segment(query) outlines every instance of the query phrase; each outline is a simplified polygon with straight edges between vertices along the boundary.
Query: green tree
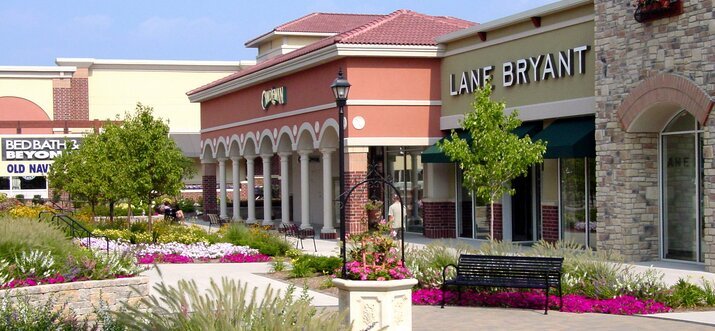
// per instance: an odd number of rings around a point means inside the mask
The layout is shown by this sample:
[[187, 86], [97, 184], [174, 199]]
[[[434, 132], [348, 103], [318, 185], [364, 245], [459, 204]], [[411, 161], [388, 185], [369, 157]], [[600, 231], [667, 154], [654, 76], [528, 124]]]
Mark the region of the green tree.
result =
[[518, 117], [518, 111], [514, 111], [509, 116], [504, 114], [505, 103], [491, 101], [491, 88], [486, 88], [475, 91], [475, 100], [472, 104], [473, 111], [467, 113], [461, 123], [462, 128], [471, 134], [471, 141], [460, 138], [457, 133], [452, 130], [451, 139], [444, 139], [438, 146], [452, 161], [456, 161], [463, 172], [463, 186], [473, 192], [479, 197], [490, 202], [491, 207], [490, 224], [490, 235], [493, 239], [494, 217], [494, 202], [506, 193], [513, 195], [515, 190], [508, 185], [512, 179], [525, 174], [531, 165], [543, 162], [543, 156], [546, 150], [546, 144], [539, 140], [534, 143], [528, 135], [520, 139], [513, 131], [522, 124]]
[[133, 201], [141, 201], [146, 202], [149, 219], [149, 224], [151, 228], [151, 201], [162, 195], [177, 195], [183, 185], [182, 179], [192, 176], [194, 172], [191, 160], [186, 158], [170, 137], [168, 124], [160, 119], [154, 118], [152, 108], [138, 103], [134, 114], [126, 117], [120, 126], [109, 126], [106, 131], [117, 145], [115, 152], [119, 162], [116, 171], [121, 172], [123, 181], [121, 191], [126, 193], [126, 197]]

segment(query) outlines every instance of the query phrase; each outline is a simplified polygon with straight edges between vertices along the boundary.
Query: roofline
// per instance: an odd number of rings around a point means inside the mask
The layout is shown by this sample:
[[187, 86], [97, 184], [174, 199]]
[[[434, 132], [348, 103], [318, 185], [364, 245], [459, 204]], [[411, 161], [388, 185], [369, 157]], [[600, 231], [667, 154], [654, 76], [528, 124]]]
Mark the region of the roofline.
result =
[[309, 32], [287, 31], [274, 31], [276, 30], [270, 32], [248, 41], [243, 46], [250, 48], [255, 48], [265, 41], [271, 39], [272, 37], [285, 35], [288, 36], [306, 36], [310, 37], [314, 36], [319, 37], [327, 37], [337, 35], [338, 33], [327, 32], [323, 33], [317, 32]]
[[441, 46], [431, 46], [364, 44], [342, 44], [338, 43], [329, 45], [311, 52], [262, 69], [195, 93], [188, 95], [190, 102], [201, 102], [234, 92], [240, 89], [303, 70], [322, 64], [350, 56], [373, 57], [386, 57], [437, 58], [443, 55], [445, 49]]
[[0, 78], [71, 78], [77, 69], [75, 66], [0, 66]]
[[184, 70], [207, 71], [236, 71], [248, 66], [256, 65], [256, 60], [224, 61], [210, 61], [188, 60], [139, 60], [117, 59], [73, 58], [57, 58], [55, 63], [59, 65], [69, 65], [81, 68], [104, 69], [126, 69], [149, 70]]
[[487, 32], [526, 21], [530, 21], [532, 17], [540, 17], [564, 11], [590, 3], [593, 3], [593, 0], [564, 0], [539, 7], [509, 16], [453, 32], [437, 37], [436, 40], [439, 43], [448, 43], [457, 40], [477, 35], [480, 32]]

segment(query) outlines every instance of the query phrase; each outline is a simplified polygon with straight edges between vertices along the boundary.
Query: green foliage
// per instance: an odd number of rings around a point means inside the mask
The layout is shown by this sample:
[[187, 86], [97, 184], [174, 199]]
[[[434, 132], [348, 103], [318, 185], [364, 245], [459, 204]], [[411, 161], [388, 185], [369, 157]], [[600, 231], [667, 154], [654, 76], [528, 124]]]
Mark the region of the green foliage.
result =
[[222, 241], [231, 243], [235, 245], [246, 246], [257, 249], [263, 254], [271, 256], [284, 256], [292, 248], [291, 245], [280, 236], [274, 233], [270, 233], [260, 227], [248, 227], [242, 224], [232, 224], [227, 228]]
[[341, 324], [345, 317], [336, 313], [320, 312], [310, 306], [310, 300], [303, 296], [296, 300], [293, 296], [294, 288], [290, 288], [284, 296], [268, 287], [262, 300], [257, 300], [255, 287], [250, 293], [246, 284], [223, 278], [219, 284], [212, 280], [209, 290], [204, 293], [200, 292], [195, 282], [180, 280], [177, 287], [167, 286], [163, 281], [153, 287], [159, 295], [142, 300], [139, 305], [127, 305], [125, 312], [116, 313], [118, 320], [130, 330], [220, 330], [224, 331], [241, 330], [334, 330], [349, 329], [349, 327]]
[[694, 308], [694, 307], [707, 305], [706, 292], [701, 288], [694, 284], [688, 282], [681, 278], [671, 289], [670, 295], [666, 297], [666, 303], [673, 308]]
[[55, 309], [55, 300], [51, 298], [45, 302], [40, 304], [36, 304], [30, 303], [28, 296], [22, 296], [16, 299], [11, 299], [4, 296], [0, 302], [0, 330], [16, 330], [20, 331], [43, 330], [82, 331], [90, 329], [87, 321], [78, 321], [74, 314], [66, 308], [66, 304], [60, 309]]
[[284, 271], [286, 269], [287, 265], [284, 259], [280, 258], [275, 258], [269, 263], [270, 265], [270, 272], [272, 273]]
[[292, 261], [292, 268], [290, 272], [291, 277], [296, 278], [300, 278], [314, 275], [316, 272], [324, 275], [334, 273], [341, 267], [342, 261], [339, 257], [331, 257], [311, 255], [306, 254], [298, 257]]
[[408, 247], [405, 252], [405, 259], [407, 267], [418, 281], [418, 286], [424, 288], [437, 288], [441, 286], [443, 268], [447, 265], [452, 264], [456, 265], [460, 254], [474, 254], [474, 248], [467, 244], [457, 241], [442, 241], [438, 240], [432, 242], [421, 248], [413, 246]]
[[[471, 134], [471, 142], [460, 138], [457, 133], [453, 131], [450, 139], [446, 139], [439, 143], [438, 147], [452, 160], [457, 162], [463, 173], [463, 184], [465, 188], [475, 192], [477, 196], [493, 204], [500, 197], [505, 193], [514, 194], [514, 190], [508, 185], [510, 180], [525, 174], [530, 166], [542, 162], [546, 147], [545, 143], [540, 141], [533, 142], [528, 135], [520, 139], [512, 131], [522, 124], [516, 110], [508, 116], [504, 114], [505, 103], [491, 101], [491, 88], [485, 88], [475, 91], [475, 100], [472, 104], [474, 110], [466, 114], [461, 124], [462, 128]], [[490, 233], [493, 237], [493, 212], [491, 219], [492, 224]]]
[[29, 219], [16, 219], [5, 217], [0, 220], [0, 259], [11, 260], [25, 252], [36, 250], [52, 252], [53, 257], [58, 261], [63, 261], [68, 255], [78, 254], [82, 249], [70, 241], [62, 230], [57, 228], [52, 224]]

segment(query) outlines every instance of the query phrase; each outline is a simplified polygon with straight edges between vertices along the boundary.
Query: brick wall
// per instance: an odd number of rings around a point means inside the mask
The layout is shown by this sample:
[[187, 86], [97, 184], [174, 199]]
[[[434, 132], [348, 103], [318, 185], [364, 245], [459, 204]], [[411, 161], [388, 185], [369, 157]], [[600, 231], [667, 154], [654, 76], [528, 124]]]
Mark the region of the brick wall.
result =
[[559, 211], [558, 206], [544, 205], [541, 206], [542, 214], [542, 239], [549, 242], [554, 242], [558, 241], [560, 237], [559, 232]]
[[[357, 233], [361, 233], [367, 230], [367, 216], [364, 207], [368, 200], [368, 185], [361, 185], [354, 190], [351, 195], [345, 206], [346, 233], [350, 234]], [[346, 192], [355, 185], [364, 180], [367, 176], [367, 172], [361, 171], [350, 171], [345, 173], [345, 190]]]
[[204, 203], [204, 214], [218, 214], [219, 211], [217, 203], [217, 193], [215, 189], [209, 189], [216, 187], [216, 176], [208, 175], [202, 176], [203, 193]]
[[53, 120], [89, 120], [89, 115], [88, 78], [70, 78], [68, 83], [64, 81], [53, 86]]
[[423, 202], [423, 210], [424, 232], [425, 237], [430, 238], [455, 238], [456, 221], [455, 206], [454, 202]]

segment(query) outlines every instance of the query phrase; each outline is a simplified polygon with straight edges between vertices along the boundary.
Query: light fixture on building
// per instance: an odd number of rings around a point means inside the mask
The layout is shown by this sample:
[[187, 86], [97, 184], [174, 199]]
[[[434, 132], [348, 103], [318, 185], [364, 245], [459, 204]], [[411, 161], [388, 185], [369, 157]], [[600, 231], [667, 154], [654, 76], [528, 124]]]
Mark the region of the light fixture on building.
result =
[[341, 67], [337, 77], [332, 84], [331, 88], [335, 97], [336, 103], [338, 110], [338, 121], [339, 169], [339, 189], [340, 211], [340, 239], [342, 244], [341, 251], [341, 257], [343, 261], [342, 268], [342, 277], [346, 279], [347, 275], [346, 264], [347, 260], [346, 255], [346, 242], [345, 197], [345, 183], [344, 134], [345, 122], [344, 111], [344, 107], [347, 103], [348, 95], [351, 84], [345, 79]]

